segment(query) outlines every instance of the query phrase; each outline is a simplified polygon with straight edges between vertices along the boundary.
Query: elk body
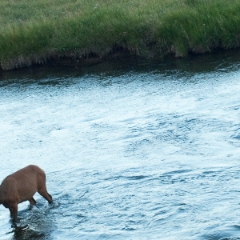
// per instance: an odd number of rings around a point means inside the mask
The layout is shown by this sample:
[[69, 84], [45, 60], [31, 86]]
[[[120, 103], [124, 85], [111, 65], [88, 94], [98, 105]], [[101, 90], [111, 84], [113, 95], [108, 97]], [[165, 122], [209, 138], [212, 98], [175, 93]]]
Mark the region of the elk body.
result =
[[37, 191], [41, 195], [50, 203], [52, 203], [52, 196], [47, 192], [46, 185], [46, 177], [45, 173], [42, 169], [34, 165], [30, 165], [6, 177], [2, 182], [0, 186], [0, 204], [3, 204], [7, 208], [9, 208], [11, 217], [15, 223], [17, 219], [18, 208], [18, 204], [25, 201], [29, 201], [32, 206], [36, 204], [35, 198], [34, 200], [33, 196]]

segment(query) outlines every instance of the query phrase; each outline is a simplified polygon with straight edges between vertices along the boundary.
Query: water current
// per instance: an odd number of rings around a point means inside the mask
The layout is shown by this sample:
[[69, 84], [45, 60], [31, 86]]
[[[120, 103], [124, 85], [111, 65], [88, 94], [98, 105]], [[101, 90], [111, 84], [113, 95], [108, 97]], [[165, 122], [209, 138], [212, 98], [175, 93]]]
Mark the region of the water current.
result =
[[35, 195], [37, 205], [30, 210], [27, 202], [19, 204], [19, 226], [27, 225], [27, 228], [12, 228], [8, 210], [0, 205], [0, 239], [49, 239], [150, 239], [177, 240], [182, 239], [227, 240], [240, 239], [240, 53], [227, 52], [185, 59], [167, 60], [160, 63], [152, 63], [130, 60], [103, 63], [89, 67], [45, 66], [22, 70], [0, 73], [0, 150], [1, 162], [0, 175], [1, 179], [21, 168], [31, 164], [36, 164], [45, 170], [47, 177], [47, 187], [54, 200], [54, 205], [48, 205], [47, 201], [39, 195]]

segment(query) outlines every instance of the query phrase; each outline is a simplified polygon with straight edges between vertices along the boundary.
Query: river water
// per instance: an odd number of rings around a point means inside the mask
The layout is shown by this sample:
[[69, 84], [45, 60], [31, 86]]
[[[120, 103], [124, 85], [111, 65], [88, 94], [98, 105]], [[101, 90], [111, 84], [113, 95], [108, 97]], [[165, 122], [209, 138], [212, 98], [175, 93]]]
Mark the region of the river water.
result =
[[11, 226], [8, 209], [0, 205], [0, 239], [147, 239], [177, 240], [182, 239], [231, 240], [240, 238], [240, 53], [229, 52], [185, 59], [167, 60], [162, 63], [152, 63], [130, 60], [104, 63], [86, 68], [78, 67], [48, 66], [0, 73], [0, 140], [1, 162], [0, 175], [1, 179], [13, 172], [29, 164], [36, 164], [45, 170], [47, 177], [47, 187], [54, 200], [54, 205], [49, 205], [39, 194], [34, 195], [38, 205], [30, 210], [27, 202], [19, 204], [19, 226], [29, 226], [15, 229]]

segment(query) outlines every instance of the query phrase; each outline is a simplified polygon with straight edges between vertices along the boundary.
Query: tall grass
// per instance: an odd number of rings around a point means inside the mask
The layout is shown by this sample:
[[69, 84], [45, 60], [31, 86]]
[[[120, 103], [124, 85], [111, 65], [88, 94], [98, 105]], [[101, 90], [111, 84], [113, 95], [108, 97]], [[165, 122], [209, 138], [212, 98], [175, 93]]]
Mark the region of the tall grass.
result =
[[240, 0], [234, 0], [117, 0], [1, 0], [0, 5], [0, 64], [2, 69], [11, 69], [46, 62], [47, 60], [61, 57], [82, 58], [92, 55], [103, 57], [107, 56], [115, 50], [120, 49], [134, 55], [146, 57], [161, 57], [171, 53], [177, 56], [184, 56], [190, 53], [204, 53], [219, 48], [225, 49], [236, 48], [240, 46]]

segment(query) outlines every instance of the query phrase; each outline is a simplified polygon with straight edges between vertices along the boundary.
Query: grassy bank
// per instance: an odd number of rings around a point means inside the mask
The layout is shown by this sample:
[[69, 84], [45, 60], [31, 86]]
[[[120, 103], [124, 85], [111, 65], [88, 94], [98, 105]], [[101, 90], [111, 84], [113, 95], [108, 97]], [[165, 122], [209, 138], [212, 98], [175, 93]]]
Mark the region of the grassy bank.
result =
[[10, 0], [0, 0], [0, 64], [2, 69], [12, 69], [45, 62], [50, 59], [65, 57], [80, 59], [92, 56], [106, 57], [119, 48], [128, 53], [145, 57], [161, 57], [171, 53], [177, 56], [184, 56], [190, 53], [206, 53], [218, 48], [227, 49], [240, 47], [240, 0], [234, 0], [117, 0]]

